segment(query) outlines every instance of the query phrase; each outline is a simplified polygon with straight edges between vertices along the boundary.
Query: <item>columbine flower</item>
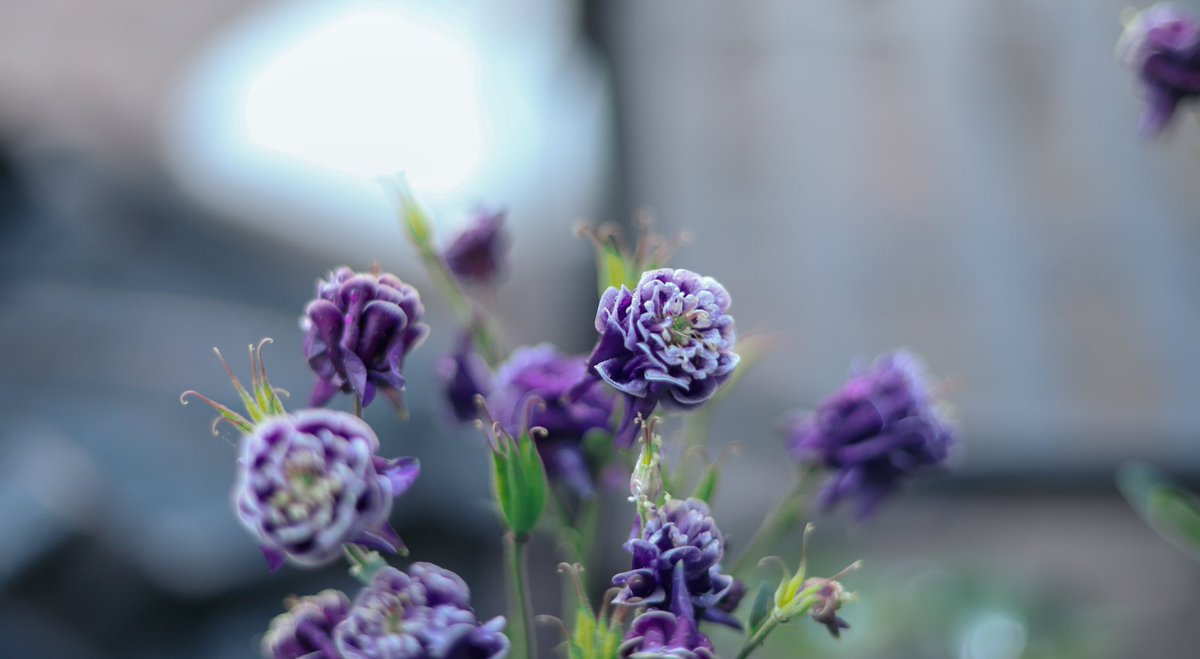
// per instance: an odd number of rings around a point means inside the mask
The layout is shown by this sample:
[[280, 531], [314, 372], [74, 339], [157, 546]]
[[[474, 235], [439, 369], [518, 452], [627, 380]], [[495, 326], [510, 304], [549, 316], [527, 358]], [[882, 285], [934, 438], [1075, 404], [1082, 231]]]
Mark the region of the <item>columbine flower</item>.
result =
[[647, 522], [636, 521], [633, 536], [623, 547], [633, 555], [631, 570], [613, 576], [613, 584], [623, 588], [613, 601], [620, 604], [665, 608], [674, 597], [672, 576], [677, 564], [681, 565], [687, 594], [699, 617], [736, 627], [739, 623], [721, 606], [732, 593], [742, 592], [734, 589], [734, 578], [721, 572], [720, 561], [724, 553], [723, 538], [704, 502], [694, 499], [670, 501], [660, 507], [654, 507]]
[[1118, 44], [1118, 50], [1126, 63], [1136, 71], [1144, 85], [1146, 104], [1140, 122], [1141, 132], [1152, 136], [1161, 133], [1171, 119], [1180, 102], [1200, 95], [1200, 23], [1193, 16], [1168, 3], [1159, 3], [1132, 16], [1128, 21]]
[[919, 361], [908, 352], [884, 354], [864, 371], [852, 377], [838, 392], [821, 404], [815, 412], [799, 417], [789, 430], [788, 439], [792, 452], [801, 460], [833, 471], [818, 496], [822, 505], [828, 508], [844, 498], [856, 499], [856, 513], [859, 518], [869, 515], [882, 499], [895, 490], [902, 482], [926, 468], [944, 464], [955, 436], [933, 404]]
[[486, 362], [475, 350], [470, 332], [463, 332], [453, 353], [445, 358], [439, 368], [439, 373], [444, 383], [444, 396], [455, 419], [464, 423], [476, 420], [481, 416], [477, 397], [488, 395], [492, 388], [492, 375]]
[[[582, 440], [592, 429], [608, 430], [616, 402], [615, 396], [588, 375], [584, 357], [564, 355], [550, 344], [518, 348], [497, 368], [492, 392], [488, 399], [489, 407], [502, 427], [516, 436], [528, 427], [543, 427], [546, 433], [535, 438], [549, 477], [560, 479], [578, 494], [585, 496], [593, 493], [592, 466], [588, 465], [582, 450]], [[569, 397], [567, 393], [578, 387], [579, 391]]]
[[346, 618], [350, 609], [350, 602], [344, 594], [335, 590], [325, 590], [316, 595], [304, 597], [289, 603], [289, 610], [274, 619], [262, 641], [261, 648], [264, 656], [276, 659], [340, 659], [332, 637], [334, 628]]
[[334, 635], [337, 648], [346, 659], [499, 659], [508, 655], [509, 642], [502, 632], [506, 622], [502, 616], [480, 624], [469, 604], [469, 588], [458, 575], [432, 564], [418, 562], [410, 566], [407, 573], [392, 567], [382, 568], [372, 579], [370, 585], [359, 594], [346, 620], [336, 627]]
[[377, 272], [356, 273], [345, 266], [331, 272], [327, 280], [318, 280], [316, 300], [310, 302], [301, 321], [302, 329], [306, 330], [305, 354], [318, 379], [312, 395], [311, 405], [325, 405], [338, 391], [353, 393], [364, 407], [372, 401], [378, 388], [393, 395], [406, 386], [402, 371], [405, 356], [423, 341], [430, 328], [419, 321], [424, 311], [417, 290], [391, 274]]
[[505, 216], [503, 212], [481, 212], [476, 213], [468, 227], [455, 237], [443, 253], [443, 258], [449, 270], [460, 280], [484, 284], [491, 284], [505, 269], [504, 259], [508, 244], [503, 228]]
[[668, 409], [692, 409], [708, 401], [730, 377], [739, 360], [733, 349], [735, 341], [734, 319], [729, 314], [730, 296], [716, 280], [685, 270], [659, 269], [645, 272], [634, 290], [610, 288], [602, 295], [595, 323], [601, 336], [587, 363], [596, 375], [625, 395], [626, 401], [624, 417], [615, 437], [619, 446], [629, 447], [636, 433], [633, 421], [639, 415], [647, 419], [660, 401]]
[[654, 657], [675, 657], [679, 659], [717, 659], [710, 639], [699, 631], [694, 615], [694, 608], [687, 594], [685, 567], [682, 562], [677, 562], [672, 570], [673, 594], [670, 610], [651, 609], [644, 612], [634, 619], [630, 630], [618, 650], [619, 658], [640, 659]]
[[387, 521], [394, 499], [410, 487], [419, 473], [419, 462], [412, 457], [388, 461], [375, 455], [380, 443], [368, 424], [351, 414], [331, 410], [315, 409], [266, 419], [242, 439], [233, 499], [240, 522], [260, 541], [271, 568], [276, 569], [287, 559], [304, 566], [322, 565], [339, 557], [346, 542], [392, 552], [403, 550], [403, 544]]

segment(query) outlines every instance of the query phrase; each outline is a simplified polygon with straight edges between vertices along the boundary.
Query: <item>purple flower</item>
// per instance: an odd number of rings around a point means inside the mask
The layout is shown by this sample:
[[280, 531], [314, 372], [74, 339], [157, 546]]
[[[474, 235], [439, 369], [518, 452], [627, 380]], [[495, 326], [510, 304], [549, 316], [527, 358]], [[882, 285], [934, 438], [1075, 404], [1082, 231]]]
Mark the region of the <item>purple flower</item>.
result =
[[1146, 103], [1140, 122], [1140, 131], [1152, 137], [1162, 132], [1170, 121], [1180, 103], [1200, 94], [1200, 24], [1194, 17], [1169, 3], [1159, 3], [1134, 15], [1127, 24], [1118, 44], [1118, 49], [1126, 63], [1136, 71], [1143, 84]]
[[849, 623], [836, 614], [846, 597], [844, 587], [836, 580], [815, 578], [806, 580], [800, 587], [801, 592], [815, 586], [821, 587], [816, 594], [816, 600], [809, 612], [813, 619], [824, 626], [834, 638], [839, 638], [842, 630], [850, 627]]
[[274, 619], [262, 641], [261, 648], [264, 656], [276, 659], [341, 659], [333, 640], [333, 629], [346, 618], [350, 609], [350, 602], [344, 594], [335, 590], [325, 590], [316, 595], [300, 598], [289, 605], [289, 610]]
[[502, 616], [480, 624], [469, 604], [469, 588], [458, 575], [432, 564], [418, 562], [410, 566], [407, 573], [392, 567], [382, 568], [372, 579], [370, 585], [360, 592], [347, 619], [335, 628], [334, 637], [338, 649], [346, 659], [498, 659], [507, 656], [509, 643], [503, 632], [505, 621]]
[[388, 461], [375, 455], [380, 443], [367, 423], [350, 414], [331, 410], [316, 409], [265, 419], [242, 439], [233, 499], [240, 522], [261, 542], [272, 571], [288, 559], [301, 566], [317, 566], [334, 560], [342, 555], [342, 544], [352, 543], [373, 549], [396, 552], [404, 546], [387, 521], [394, 498], [407, 490], [419, 475], [419, 462], [411, 457]]
[[345, 266], [331, 272], [327, 279], [317, 282], [317, 299], [309, 303], [300, 324], [306, 332], [305, 354], [318, 379], [311, 398], [312, 406], [323, 406], [339, 391], [354, 394], [364, 407], [372, 401], [378, 387], [391, 395], [404, 388], [403, 365], [406, 355], [424, 340], [430, 328], [419, 321], [424, 310], [416, 289], [388, 273], [356, 273]]
[[673, 595], [670, 610], [648, 609], [635, 618], [628, 633], [618, 649], [618, 656], [623, 659], [629, 658], [636, 659], [654, 657], [675, 657], [681, 659], [717, 659], [710, 639], [699, 631], [694, 614], [694, 608], [687, 594], [684, 562], [676, 562], [672, 571]]
[[634, 421], [638, 413], [647, 418], [660, 401], [667, 409], [692, 409], [708, 401], [730, 377], [739, 360], [733, 349], [735, 341], [734, 318], [728, 314], [731, 301], [727, 292], [716, 280], [682, 269], [661, 269], [644, 272], [635, 290], [608, 288], [600, 301], [595, 325], [601, 336], [587, 363], [596, 375], [625, 395], [626, 401], [624, 417], [615, 437], [619, 446], [629, 447], [636, 433]]
[[685, 593], [674, 592], [673, 574], [677, 566], [682, 566], [682, 582], [688, 598], [700, 617], [737, 628], [740, 624], [729, 614], [744, 590], [735, 586], [735, 579], [721, 572], [720, 561], [724, 553], [723, 538], [704, 502], [696, 499], [672, 500], [655, 510], [644, 526], [637, 525], [631, 538], [623, 547], [633, 556], [631, 569], [613, 576], [613, 584], [622, 588], [616, 597], [614, 603], [663, 609], [676, 597]]
[[470, 332], [463, 332], [453, 353], [444, 359], [439, 368], [439, 373], [444, 384], [444, 396], [456, 421], [464, 423], [473, 421], [479, 418], [480, 413], [476, 396], [487, 396], [492, 388], [492, 375], [486, 362], [475, 350]]
[[857, 515], [860, 519], [870, 514], [880, 501], [897, 488], [901, 482], [926, 468], [941, 465], [946, 461], [955, 436], [931, 402], [920, 363], [913, 355], [903, 351], [882, 355], [866, 370], [853, 376], [839, 391], [821, 404], [815, 412], [798, 417], [787, 432], [790, 449], [799, 460], [831, 470], [831, 475], [818, 496], [826, 509], [845, 498], [855, 498]]
[[564, 355], [547, 342], [536, 346], [518, 348], [498, 367], [488, 404], [497, 421], [510, 433], [516, 435], [532, 425], [546, 428], [547, 435], [536, 437], [537, 447], [551, 478], [560, 478], [578, 494], [586, 496], [593, 493], [592, 466], [588, 465], [582, 450], [582, 439], [592, 430], [608, 430], [616, 402], [615, 396], [588, 375], [584, 356]]
[[480, 211], [475, 214], [467, 228], [457, 235], [443, 253], [443, 258], [450, 271], [460, 280], [474, 283], [491, 284], [505, 269], [505, 256], [508, 244], [503, 228], [505, 216], [504, 212], [490, 212]]

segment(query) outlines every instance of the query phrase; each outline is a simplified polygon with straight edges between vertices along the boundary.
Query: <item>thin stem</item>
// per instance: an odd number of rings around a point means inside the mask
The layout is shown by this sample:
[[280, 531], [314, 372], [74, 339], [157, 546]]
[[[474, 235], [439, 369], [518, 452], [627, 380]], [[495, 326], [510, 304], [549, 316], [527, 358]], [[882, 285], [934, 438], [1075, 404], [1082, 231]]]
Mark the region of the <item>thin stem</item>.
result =
[[527, 539], [517, 537], [510, 532], [505, 537], [505, 553], [507, 568], [510, 617], [509, 634], [512, 657], [536, 658], [536, 640], [533, 627], [533, 618], [528, 590], [528, 585], [525, 573], [525, 551]]
[[354, 397], [354, 415], [360, 419], [364, 418], [363, 417], [363, 407], [361, 398], [356, 395]]
[[744, 573], [749, 567], [756, 548], [761, 545], [771, 548], [778, 544], [781, 537], [796, 523], [796, 519], [803, 507], [802, 484], [805, 479], [801, 476], [797, 478], [784, 496], [771, 510], [747, 543], [733, 566], [732, 573], [736, 575]]
[[779, 624], [779, 620], [773, 613], [765, 622], [761, 628], [745, 643], [734, 659], [744, 659], [762, 644], [770, 633]]

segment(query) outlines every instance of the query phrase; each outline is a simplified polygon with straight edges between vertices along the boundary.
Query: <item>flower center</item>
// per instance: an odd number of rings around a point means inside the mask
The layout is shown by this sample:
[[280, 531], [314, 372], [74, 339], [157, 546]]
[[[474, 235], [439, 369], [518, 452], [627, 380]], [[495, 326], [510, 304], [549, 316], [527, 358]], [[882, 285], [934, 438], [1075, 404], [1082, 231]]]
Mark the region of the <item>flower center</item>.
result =
[[676, 345], [685, 345], [693, 341], [703, 341], [702, 331], [711, 326], [711, 319], [709, 314], [702, 309], [693, 309], [692, 311], [683, 313], [670, 318], [668, 333], [670, 341]]
[[277, 508], [285, 513], [289, 520], [296, 522], [308, 518], [312, 512], [331, 501], [342, 489], [342, 484], [324, 472], [321, 458], [312, 452], [298, 452], [288, 457], [284, 469], [284, 487], [277, 491], [270, 502]]

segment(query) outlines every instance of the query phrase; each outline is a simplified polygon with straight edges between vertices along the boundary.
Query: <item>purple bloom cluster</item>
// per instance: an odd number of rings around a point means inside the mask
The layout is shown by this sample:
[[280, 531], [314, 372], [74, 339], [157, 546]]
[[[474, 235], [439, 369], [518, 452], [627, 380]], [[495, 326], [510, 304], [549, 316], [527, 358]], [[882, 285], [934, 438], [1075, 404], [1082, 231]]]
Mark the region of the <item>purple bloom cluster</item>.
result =
[[[645, 525], [638, 523], [631, 538], [623, 547], [633, 555], [631, 569], [613, 576], [613, 584], [622, 588], [615, 599], [615, 603], [665, 609], [674, 598], [685, 594], [699, 617], [734, 627], [741, 627], [731, 614], [744, 591], [731, 576], [722, 573], [720, 562], [724, 553], [723, 538], [704, 502], [696, 499], [670, 501], [655, 510]], [[672, 579], [677, 567], [682, 570], [680, 582]], [[686, 592], [677, 591], [680, 585]]]
[[286, 559], [303, 566], [322, 565], [340, 557], [344, 543], [352, 543], [379, 550], [396, 551], [403, 545], [388, 521], [393, 499], [408, 489], [419, 475], [419, 462], [413, 457], [390, 461], [375, 455], [380, 443], [367, 423], [350, 414], [331, 410], [315, 409], [267, 419], [242, 438], [233, 498], [239, 520], [261, 543], [271, 568], [276, 570]]
[[954, 434], [933, 405], [919, 361], [908, 352], [884, 354], [864, 371], [854, 376], [836, 393], [821, 404], [815, 412], [798, 417], [789, 430], [788, 441], [793, 454], [801, 460], [833, 471], [819, 495], [822, 505], [828, 508], [844, 498], [855, 498], [857, 517], [865, 517], [904, 480], [924, 469], [943, 464], [954, 441]]
[[481, 624], [469, 604], [469, 588], [457, 574], [432, 564], [418, 562], [410, 566], [407, 573], [392, 567], [382, 568], [372, 579], [370, 585], [360, 593], [347, 617], [333, 632], [337, 649], [343, 659], [499, 659], [507, 655], [510, 643], [503, 633], [505, 621], [501, 616]]
[[276, 617], [262, 641], [261, 648], [264, 655], [276, 659], [335, 659], [339, 656], [333, 640], [334, 628], [348, 616], [351, 604], [345, 594], [335, 590], [325, 590], [316, 595], [300, 598], [290, 606], [289, 611]]
[[503, 228], [505, 216], [503, 212], [481, 212], [476, 213], [467, 228], [457, 235], [443, 252], [443, 258], [448, 268], [459, 280], [473, 283], [486, 284], [493, 283], [503, 272], [506, 265], [504, 261], [508, 244]]
[[1181, 102], [1200, 95], [1200, 24], [1195, 17], [1168, 3], [1160, 3], [1138, 13], [1128, 23], [1118, 45], [1124, 60], [1135, 70], [1143, 85], [1146, 105], [1139, 123], [1142, 133], [1153, 136], [1161, 133], [1170, 121]]
[[317, 282], [317, 298], [308, 304], [301, 322], [306, 334], [304, 350], [310, 366], [319, 378], [310, 399], [313, 406], [325, 405], [338, 391], [354, 394], [364, 407], [372, 401], [378, 388], [392, 394], [404, 388], [405, 382], [402, 372], [405, 357], [424, 340], [430, 328], [420, 321], [424, 310], [416, 289], [388, 273], [357, 273], [345, 266], [331, 272], [328, 278]]
[[655, 657], [674, 657], [678, 659], [717, 659], [711, 640], [698, 629], [693, 606], [687, 594], [685, 568], [682, 562], [677, 562], [672, 572], [673, 594], [670, 610], [649, 609], [636, 617], [618, 650], [618, 657], [636, 659]]
[[717, 280], [682, 269], [661, 269], [644, 272], [635, 290], [608, 288], [600, 301], [595, 326], [601, 336], [586, 364], [596, 375], [626, 396], [624, 417], [616, 435], [618, 446], [629, 447], [637, 431], [633, 420], [640, 414], [647, 419], [660, 402], [668, 409], [692, 409], [708, 401], [730, 377], [739, 360], [733, 349], [736, 338], [733, 318], [728, 312], [731, 303], [730, 296]]
[[[608, 430], [616, 403], [615, 395], [587, 375], [587, 367], [583, 356], [564, 355], [549, 343], [519, 348], [497, 369], [488, 403], [496, 419], [510, 434], [517, 434], [527, 427], [538, 426], [546, 429], [546, 435], [537, 437], [537, 447], [550, 477], [560, 479], [578, 494], [588, 496], [594, 491], [592, 475], [582, 450], [582, 440], [587, 433], [595, 429]], [[577, 390], [571, 397], [567, 393]]]

